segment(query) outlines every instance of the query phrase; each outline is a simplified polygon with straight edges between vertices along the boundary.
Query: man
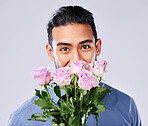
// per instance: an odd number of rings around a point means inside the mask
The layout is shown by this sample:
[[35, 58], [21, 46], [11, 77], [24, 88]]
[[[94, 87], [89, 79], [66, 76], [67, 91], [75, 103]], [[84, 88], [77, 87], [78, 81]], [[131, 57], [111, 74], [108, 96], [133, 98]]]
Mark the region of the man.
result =
[[[100, 54], [101, 48], [101, 40], [97, 38], [97, 34], [92, 13], [91, 13], [83, 8], [78, 6], [68, 6], [66, 7], [62, 7], [55, 13], [50, 21], [49, 21], [47, 30], [48, 32], [48, 36], [49, 42], [46, 46], [47, 53], [50, 59], [55, 62], [56, 68], [64, 67], [68, 65], [73, 61], [80, 61], [78, 60], [84, 61], [90, 63], [94, 60], [97, 60], [97, 56], [101, 55]], [[107, 108], [105, 112], [99, 115], [99, 126], [141, 126], [141, 122], [135, 103], [133, 99], [127, 95], [113, 88], [112, 88], [112, 92], [106, 96], [104, 100], [106, 108]], [[12, 114], [8, 122], [7, 126], [48, 126], [53, 124], [49, 121], [45, 122], [46, 123], [34, 121], [28, 121], [32, 114], [37, 113], [42, 113], [38, 106], [35, 105], [33, 101], [38, 98], [35, 96], [29, 100], [25, 103], [17, 110]], [[95, 117], [91, 114], [89, 120], [88, 118], [87, 126], [95, 126], [96, 124]], [[59, 100], [51, 90], [50, 92], [51, 96], [54, 101], [56, 102]], [[111, 87], [105, 84], [109, 89]]]

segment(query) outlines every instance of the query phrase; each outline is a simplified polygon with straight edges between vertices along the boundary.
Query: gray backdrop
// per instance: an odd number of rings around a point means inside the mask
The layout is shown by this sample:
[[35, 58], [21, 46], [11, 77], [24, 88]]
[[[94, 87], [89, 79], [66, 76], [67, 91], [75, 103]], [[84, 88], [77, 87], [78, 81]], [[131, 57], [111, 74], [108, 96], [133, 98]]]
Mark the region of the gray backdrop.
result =
[[45, 46], [47, 40], [46, 25], [50, 16], [54, 13], [57, 8], [64, 5], [81, 5], [93, 12], [94, 15], [98, 33], [102, 41], [102, 51], [100, 57], [106, 59], [108, 62], [107, 73], [104, 78], [108, 84], [128, 94], [134, 98], [140, 113], [142, 120], [144, 126], [148, 125], [147, 116], [147, 108], [148, 104], [147, 97], [147, 84], [148, 60], [147, 56], [148, 52], [147, 48], [148, 44], [147, 31], [148, 33], [148, 1], [140, 0], [70, 0], [4, 0], [0, 0], [0, 69], [0, 85], [1, 83], [0, 92], [0, 126], [5, 125], [8, 118], [13, 111], [18, 108], [21, 104], [34, 95], [34, 88], [35, 82], [31, 74], [33, 70], [41, 66], [50, 66], [52, 71], [55, 69], [53, 63], [49, 59], [46, 53]]

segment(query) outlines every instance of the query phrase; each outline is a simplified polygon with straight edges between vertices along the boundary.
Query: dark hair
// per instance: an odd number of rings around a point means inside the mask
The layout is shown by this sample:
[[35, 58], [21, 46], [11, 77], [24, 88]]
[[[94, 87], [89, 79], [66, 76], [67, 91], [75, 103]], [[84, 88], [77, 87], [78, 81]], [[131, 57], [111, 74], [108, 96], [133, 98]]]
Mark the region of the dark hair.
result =
[[48, 38], [49, 43], [52, 47], [52, 39], [53, 41], [52, 35], [52, 31], [53, 27], [57, 27], [63, 25], [63, 26], [66, 25], [74, 23], [83, 24], [89, 24], [91, 26], [93, 33], [93, 34], [95, 38], [95, 43], [97, 40], [97, 34], [95, 25], [94, 21], [93, 14], [87, 10], [79, 6], [65, 6], [60, 8], [56, 11], [56, 12], [52, 17], [49, 22], [47, 26]]

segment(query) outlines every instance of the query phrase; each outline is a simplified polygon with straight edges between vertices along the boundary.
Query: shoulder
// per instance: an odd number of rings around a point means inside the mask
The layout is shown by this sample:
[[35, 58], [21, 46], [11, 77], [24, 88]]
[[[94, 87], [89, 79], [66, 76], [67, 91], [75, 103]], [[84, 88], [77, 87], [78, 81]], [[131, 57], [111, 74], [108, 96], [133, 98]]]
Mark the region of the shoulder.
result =
[[24, 102], [24, 103], [15, 110], [12, 114], [16, 115], [15, 116], [19, 115], [24, 112], [30, 110], [30, 108], [37, 106], [34, 104], [34, 100], [37, 100], [37, 98], [38, 97], [34, 96], [33, 97]]
[[[48, 125], [46, 124], [51, 122], [47, 121], [47, 123], [40, 122], [36, 121], [28, 121], [28, 119], [30, 119], [32, 115], [32, 114], [37, 113], [42, 113], [42, 110], [38, 107], [40, 106], [35, 105], [34, 101], [38, 99], [38, 97], [37, 96], [33, 96], [33, 97], [29, 99], [25, 102], [19, 107], [11, 114], [7, 123], [7, 126], [29, 126], [27, 125], [32, 126], [38, 126], [43, 125], [41, 126]], [[58, 99], [57, 98], [53, 92], [54, 91], [49, 90], [50, 95], [52, 100], [54, 100], [56, 103]]]
[[105, 104], [107, 109], [109, 109], [111, 111], [118, 112], [118, 114], [122, 116], [125, 120], [129, 120], [127, 121], [134, 126], [141, 126], [141, 121], [136, 105], [134, 99], [132, 97], [125, 93], [106, 84], [102, 83], [101, 85], [105, 85], [104, 86], [109, 88], [110, 90], [111, 88], [111, 93], [106, 95], [105, 100]]
[[31, 112], [35, 110], [34, 109], [39, 111], [37, 106], [34, 104], [34, 100], [35, 100], [38, 98], [35, 96], [29, 99], [25, 102], [19, 107], [11, 114], [7, 124], [8, 126], [15, 125], [15, 124], [19, 125], [19, 123], [23, 123], [23, 122], [28, 120], [26, 119], [29, 119], [33, 113]]
[[[111, 93], [107, 96], [105, 97], [111, 101], [108, 103], [112, 104], [112, 108], [114, 106], [115, 107], [117, 107], [113, 109], [118, 109], [118, 111], [122, 111], [122, 114], [125, 110], [125, 112], [129, 112], [131, 108], [135, 103], [132, 97], [125, 93], [121, 91], [106, 84], [103, 85], [107, 87], [110, 89], [111, 89]], [[108, 102], [107, 100], [106, 102]]]
[[128, 102], [133, 101], [133, 98], [127, 94], [117, 89], [112, 87], [107, 84], [103, 83], [99, 84], [102, 86], [102, 85], [106, 87], [111, 90], [111, 92], [109, 95], [108, 93], [108, 97], [112, 98], [110, 97], [115, 98], [113, 99], [119, 101], [117, 102], [130, 103]]

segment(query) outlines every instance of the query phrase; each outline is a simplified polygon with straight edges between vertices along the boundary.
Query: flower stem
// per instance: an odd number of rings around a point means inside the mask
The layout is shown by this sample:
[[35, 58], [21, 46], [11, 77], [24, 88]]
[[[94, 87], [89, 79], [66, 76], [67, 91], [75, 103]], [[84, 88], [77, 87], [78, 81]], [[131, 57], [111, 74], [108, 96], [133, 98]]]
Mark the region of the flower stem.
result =
[[50, 103], [54, 103], [58, 110], [60, 110], [59, 106], [57, 106], [57, 104], [53, 101], [52, 101], [49, 93], [46, 85], [44, 85], [44, 87], [46, 91], [47, 95], [49, 99]]
[[40, 87], [40, 93], [42, 97], [42, 84]]
[[53, 119], [48, 118], [54, 125], [56, 123], [51, 120]]
[[76, 74], [74, 78], [74, 82], [75, 94], [75, 99], [77, 97], [76, 94], [76, 85], [77, 81], [77, 77]]
[[100, 77], [99, 82], [99, 84], [102, 80], [102, 77]]
[[72, 105], [75, 110], [74, 102], [73, 104], [74, 99], [72, 97]]
[[86, 117], [87, 118], [85, 115], [84, 126], [86, 126], [87, 121]]
[[66, 98], [67, 102], [69, 102], [68, 95], [67, 86], [65, 86], [66, 94]]
[[50, 96], [46, 85], [44, 85], [44, 87], [46, 91], [48, 97], [51, 103], [51, 97]]
[[[83, 98], [83, 93], [81, 93], [81, 97], [80, 95], [81, 99], [80, 104], [80, 110], [82, 110], [82, 106]], [[84, 92], [84, 91], [83, 90], [83, 92]]]

